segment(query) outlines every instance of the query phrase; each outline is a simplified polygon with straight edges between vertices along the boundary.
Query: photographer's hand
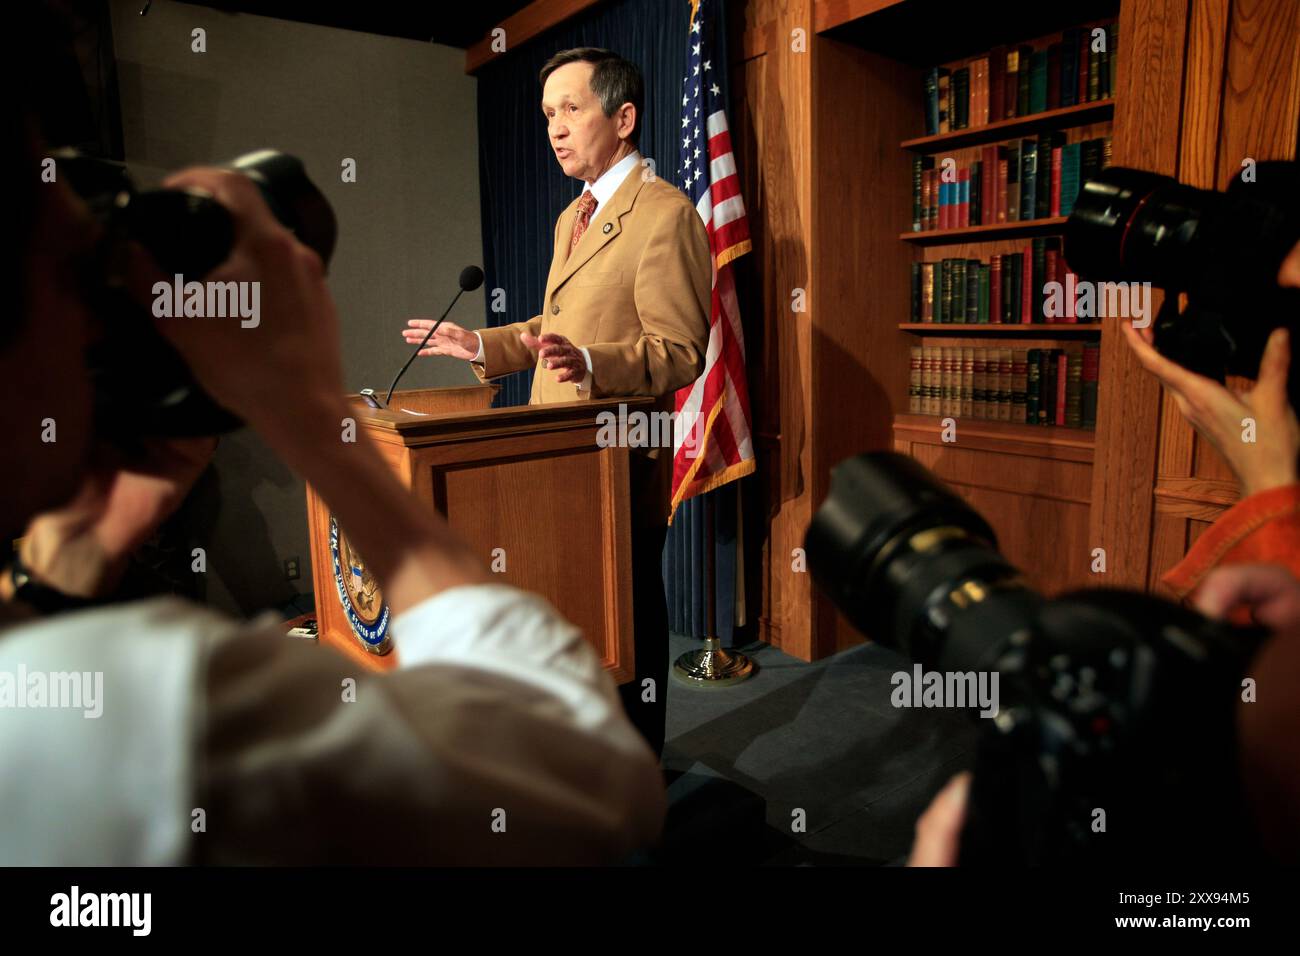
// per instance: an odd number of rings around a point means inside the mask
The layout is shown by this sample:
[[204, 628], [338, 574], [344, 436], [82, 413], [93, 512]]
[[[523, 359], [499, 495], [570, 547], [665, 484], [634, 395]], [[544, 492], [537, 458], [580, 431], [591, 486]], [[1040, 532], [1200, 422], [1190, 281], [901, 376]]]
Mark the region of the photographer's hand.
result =
[[[1125, 322], [1122, 331], [1140, 362], [1168, 388], [1185, 418], [1223, 456], [1241, 485], [1242, 497], [1298, 481], [1296, 463], [1300, 448], [1300, 423], [1287, 398], [1287, 375], [1291, 356], [1287, 331], [1276, 328], [1269, 338], [1261, 360], [1258, 380], [1252, 389], [1238, 394], [1214, 381], [1186, 369], [1158, 353], [1148, 338]], [[1254, 420], [1254, 441], [1243, 440], [1246, 418]]]
[[102, 599], [115, 589], [131, 555], [178, 506], [207, 465], [217, 444], [215, 437], [148, 441], [141, 456], [125, 461], [115, 449], [101, 445], [77, 495], [60, 508], [40, 514], [30, 521], [20, 547], [21, 562], [37, 582], [69, 596]]
[[952, 867], [958, 864], [961, 831], [965, 821], [966, 806], [972, 774], [964, 772], [953, 777], [933, 801], [917, 822], [916, 837], [908, 863], [908, 867]]
[[1245, 605], [1256, 623], [1272, 631], [1300, 631], [1300, 583], [1284, 566], [1272, 564], [1239, 564], [1216, 568], [1208, 574], [1196, 592], [1193, 603], [1197, 610], [1214, 619], [1225, 619], [1229, 611], [1240, 605]]

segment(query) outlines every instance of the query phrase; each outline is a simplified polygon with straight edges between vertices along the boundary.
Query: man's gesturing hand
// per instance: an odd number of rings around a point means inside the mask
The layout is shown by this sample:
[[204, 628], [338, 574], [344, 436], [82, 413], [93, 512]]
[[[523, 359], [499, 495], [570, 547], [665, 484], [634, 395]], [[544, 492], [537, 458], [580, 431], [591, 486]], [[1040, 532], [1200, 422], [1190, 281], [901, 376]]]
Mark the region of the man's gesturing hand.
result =
[[[479, 348], [479, 342], [477, 334], [445, 320], [438, 328], [425, 347], [420, 350], [419, 356], [447, 356], [468, 361], [474, 361]], [[434, 320], [426, 319], [411, 319], [402, 334], [404, 339], [408, 345], [419, 345], [434, 324]]]
[[520, 335], [521, 340], [525, 346], [539, 354], [547, 369], [558, 369], [557, 381], [580, 383], [587, 374], [586, 360], [581, 350], [575, 346], [564, 336], [552, 333], [545, 334], [539, 338], [525, 332]]

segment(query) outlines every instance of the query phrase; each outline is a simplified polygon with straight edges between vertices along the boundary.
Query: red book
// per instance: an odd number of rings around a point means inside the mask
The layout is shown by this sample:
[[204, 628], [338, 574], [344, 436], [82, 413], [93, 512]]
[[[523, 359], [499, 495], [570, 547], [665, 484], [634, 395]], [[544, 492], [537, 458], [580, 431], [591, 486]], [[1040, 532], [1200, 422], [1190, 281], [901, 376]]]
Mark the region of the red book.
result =
[[1020, 54], [1018, 48], [1012, 48], [1007, 51], [1005, 63], [1004, 78], [1004, 94], [1002, 119], [1014, 118], [1016, 113], [1018, 90], [1018, 75], [1020, 67]]
[[1068, 361], [1067, 355], [1063, 350], [1058, 357], [1058, 364], [1056, 386], [1057, 391], [1055, 413], [1055, 424], [1059, 426], [1065, 426], [1066, 393], [1067, 389]]
[[1087, 381], [1096, 381], [1098, 378], [1100, 352], [1098, 348], [1085, 348], [1083, 352], [1082, 371], [1082, 380]]
[[988, 67], [989, 61], [987, 57], [981, 57], [970, 61], [972, 98], [971, 103], [970, 126], [974, 127], [987, 125], [989, 121], [988, 112], [989, 108], [988, 89]]
[[1022, 285], [1022, 313], [1021, 320], [1022, 324], [1032, 324], [1033, 320], [1032, 312], [1033, 308], [1033, 258], [1032, 245], [1025, 247], [1023, 252]]
[[1077, 285], [1077, 276], [1066, 269], [1063, 282], [1063, 286], [1066, 294], [1064, 303], [1065, 323], [1077, 323], [1076, 305]]
[[[1045, 282], [1056, 281], [1056, 276], [1058, 265], [1059, 255], [1056, 249], [1049, 247], [1045, 249], [1045, 262], [1044, 266], [1045, 276]], [[1061, 316], [1045, 316], [1044, 321], [1050, 323], [1056, 323], [1064, 321]], [[1049, 300], [1049, 296], [1045, 295], [1044, 300], [1045, 305]]]
[[938, 228], [939, 202], [939, 170], [935, 169], [923, 170], [923, 182], [928, 184], [927, 189], [928, 201], [925, 211], [924, 229], [931, 230]]
[[1004, 101], [1003, 80], [1006, 64], [1006, 49], [1003, 45], [993, 49], [989, 55], [988, 78], [988, 122], [996, 122], [1004, 118]]
[[1002, 255], [994, 255], [990, 257], [989, 284], [989, 322], [1001, 324], [1002, 320]]
[[957, 219], [954, 225], [958, 228], [969, 227], [970, 181], [971, 168], [963, 168], [958, 171], [958, 185], [960, 202], [957, 207]]
[[1049, 215], [1053, 217], [1060, 216], [1061, 173], [1062, 167], [1062, 147], [1058, 146], [1052, 149], [1050, 181], [1050, 208]]

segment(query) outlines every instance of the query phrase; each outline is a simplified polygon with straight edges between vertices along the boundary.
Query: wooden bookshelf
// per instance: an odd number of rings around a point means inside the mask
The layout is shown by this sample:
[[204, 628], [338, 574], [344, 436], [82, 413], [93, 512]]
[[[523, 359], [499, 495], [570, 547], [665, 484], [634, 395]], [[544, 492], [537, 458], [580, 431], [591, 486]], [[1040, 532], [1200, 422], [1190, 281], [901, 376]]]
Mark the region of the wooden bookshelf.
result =
[[1095, 323], [912, 323], [898, 324], [899, 331], [928, 335], [958, 334], [982, 336], [989, 335], [1012, 337], [1019, 336], [1039, 337], [1044, 335], [1068, 338], [1077, 336], [1091, 338], [1102, 332], [1102, 324]]
[[1005, 138], [1014, 138], [1030, 132], [1096, 123], [1112, 118], [1114, 109], [1113, 97], [1103, 100], [1093, 101], [949, 132], [905, 140], [900, 145], [903, 149], [926, 154], [938, 153], [945, 150], [992, 143]]
[[[1003, 551], [1045, 593], [1099, 583], [1088, 567], [1093, 547], [1107, 549], [1107, 585], [1145, 587], [1181, 557], [1219, 503], [1192, 499], [1195, 487], [1231, 478], [1216, 456], [1189, 431], [1173, 403], [1131, 354], [1115, 323], [975, 325], [910, 322], [910, 265], [947, 257], [979, 259], [1021, 251], [1029, 238], [1061, 233], [1065, 217], [919, 233], [898, 231], [912, 221], [912, 160], [918, 155], [952, 155], [961, 166], [982, 146], [1057, 129], [1069, 130], [1069, 141], [1111, 135], [1111, 163], [1172, 175], [1201, 188], [1219, 188], [1244, 157], [1294, 159], [1300, 114], [1300, 43], [1295, 0], [1257, 0], [1252, 5], [1193, 3], [1189, 0], [1083, 0], [958, 4], [929, 0], [743, 0], [732, 8], [742, 62], [733, 63], [733, 141], [750, 215], [758, 217], [749, 301], [751, 377], [761, 488], [746, 539], [757, 542], [758, 637], [800, 658], [817, 659], [862, 640], [806, 575], [791, 571], [791, 561], [828, 489], [830, 470], [842, 459], [870, 450], [896, 450], [916, 458], [981, 512], [996, 531]], [[941, 417], [908, 413], [909, 349], [928, 338], [946, 347], [964, 338], [1019, 350], [1035, 337], [1056, 348], [1083, 341], [1101, 346], [1096, 431], [957, 418], [958, 442], [944, 442]], [[1110, 98], [927, 137], [923, 84], [929, 68], [967, 63], [997, 47], [1054, 43], [1062, 30], [1118, 21], [1118, 68]], [[808, 311], [790, 316], [791, 289], [808, 289]], [[795, 48], [790, 37], [812, 24], [806, 47]]]
[[920, 245], [952, 244], [966, 241], [976, 241], [1044, 235], [1061, 232], [1069, 217], [1059, 216], [1032, 220], [1024, 220], [950, 229], [911, 231], [900, 233], [898, 239]]
[[929, 415], [902, 413], [894, 417], [895, 432], [910, 430], [933, 434], [941, 439], [945, 419], [950, 417], [956, 421], [962, 442], [975, 437], [1006, 443], [1011, 442], [1051, 446], [1074, 451], [1061, 456], [1070, 460], [1091, 463], [1096, 434], [1091, 429], [1004, 422], [959, 416]]

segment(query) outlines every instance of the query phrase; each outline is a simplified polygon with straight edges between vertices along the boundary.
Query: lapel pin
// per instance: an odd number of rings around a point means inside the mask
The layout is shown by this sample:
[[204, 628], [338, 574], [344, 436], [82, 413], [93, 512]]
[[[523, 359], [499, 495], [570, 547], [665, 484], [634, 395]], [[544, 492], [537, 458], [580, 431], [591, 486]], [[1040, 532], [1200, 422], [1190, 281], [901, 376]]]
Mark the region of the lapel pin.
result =
[[609, 234], [613, 228], [611, 223], [605, 223], [603, 227], [603, 231], [605, 234]]

